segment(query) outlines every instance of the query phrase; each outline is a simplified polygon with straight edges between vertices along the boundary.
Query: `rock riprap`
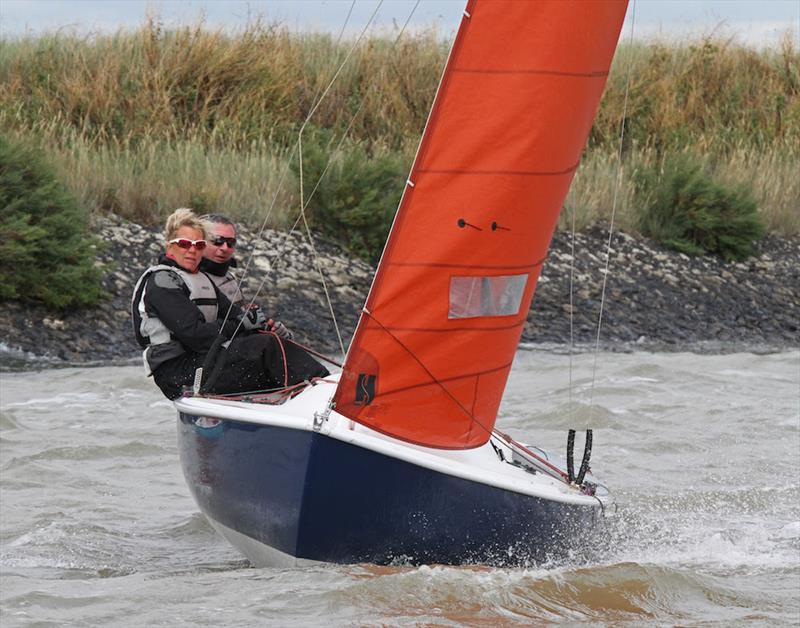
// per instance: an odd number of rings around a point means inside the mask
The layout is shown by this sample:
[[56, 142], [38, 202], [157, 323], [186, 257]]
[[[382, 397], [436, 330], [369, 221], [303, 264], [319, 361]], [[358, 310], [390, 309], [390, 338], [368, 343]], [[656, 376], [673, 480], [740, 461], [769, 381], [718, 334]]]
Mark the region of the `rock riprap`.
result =
[[[613, 238], [603, 311], [601, 341], [604, 348], [626, 348], [633, 345], [645, 348], [725, 351], [745, 349], [774, 350], [800, 346], [800, 240], [769, 236], [759, 244], [757, 254], [744, 263], [729, 263], [715, 257], [692, 257], [666, 250], [650, 241], [618, 232]], [[136, 280], [164, 249], [161, 229], [143, 227], [111, 215], [94, 219], [94, 230], [106, 244], [97, 253], [96, 265], [103, 270], [103, 285], [108, 297], [95, 309], [60, 312], [21, 302], [0, 303], [0, 358], [7, 363], [19, 356], [36, 356], [57, 363], [80, 363], [132, 359], [140, 352], [133, 339], [129, 315], [130, 297]], [[313, 248], [302, 234], [267, 230], [258, 239], [255, 233], [242, 228], [238, 253], [240, 272], [251, 258], [242, 290], [294, 331], [298, 340], [334, 357], [341, 352], [318, 272], [321, 266], [345, 347], [351, 337], [375, 270], [324, 239], [316, 239]], [[533, 343], [568, 343], [572, 326], [574, 342], [585, 347], [594, 344], [600, 307], [608, 234], [600, 226], [575, 235], [573, 264], [571, 233], [556, 233], [521, 340]]]

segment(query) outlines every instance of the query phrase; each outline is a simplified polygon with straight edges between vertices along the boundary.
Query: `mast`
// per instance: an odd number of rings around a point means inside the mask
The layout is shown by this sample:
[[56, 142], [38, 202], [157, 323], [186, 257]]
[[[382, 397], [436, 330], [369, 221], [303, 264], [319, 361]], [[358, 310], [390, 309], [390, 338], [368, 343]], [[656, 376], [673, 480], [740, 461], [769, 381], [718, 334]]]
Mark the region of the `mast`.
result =
[[464, 14], [401, 203], [352, 343], [334, 399], [338, 413], [402, 440], [428, 446], [459, 449], [479, 446], [488, 440], [559, 212], [580, 159], [605, 84], [628, 0], [551, 0], [531, 2], [508, 0], [469, 0]]

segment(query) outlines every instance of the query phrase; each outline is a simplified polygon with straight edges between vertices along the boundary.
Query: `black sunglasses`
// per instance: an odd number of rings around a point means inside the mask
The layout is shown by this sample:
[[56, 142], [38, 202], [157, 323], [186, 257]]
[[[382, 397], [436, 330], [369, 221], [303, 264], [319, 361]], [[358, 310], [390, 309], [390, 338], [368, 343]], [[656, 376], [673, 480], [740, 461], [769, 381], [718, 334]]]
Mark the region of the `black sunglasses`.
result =
[[234, 237], [229, 237], [217, 236], [209, 240], [215, 246], [220, 247], [227, 243], [230, 248], [236, 248], [237, 239]]

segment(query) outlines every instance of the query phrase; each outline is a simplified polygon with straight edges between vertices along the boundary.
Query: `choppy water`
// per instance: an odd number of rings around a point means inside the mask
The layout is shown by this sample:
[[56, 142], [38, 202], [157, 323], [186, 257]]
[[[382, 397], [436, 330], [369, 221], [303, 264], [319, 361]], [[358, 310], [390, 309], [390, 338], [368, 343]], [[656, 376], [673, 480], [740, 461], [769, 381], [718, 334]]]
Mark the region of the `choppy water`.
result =
[[523, 440], [562, 451], [569, 422], [591, 417], [596, 429], [593, 468], [617, 495], [619, 510], [610, 534], [592, 559], [530, 569], [419, 567], [330, 566], [288, 569], [254, 569], [213, 532], [196, 509], [181, 476], [177, 458], [174, 411], [135, 366], [0, 373], [0, 618], [3, 628], [19, 625], [265, 625], [288, 626], [390, 625], [483, 626], [587, 622], [600, 625], [799, 625], [800, 613], [800, 354], [702, 356], [687, 354], [603, 354], [599, 357], [594, 412], [587, 411], [592, 355], [575, 358], [575, 402], [583, 402], [570, 419], [567, 356], [538, 351], [520, 352], [498, 425]]

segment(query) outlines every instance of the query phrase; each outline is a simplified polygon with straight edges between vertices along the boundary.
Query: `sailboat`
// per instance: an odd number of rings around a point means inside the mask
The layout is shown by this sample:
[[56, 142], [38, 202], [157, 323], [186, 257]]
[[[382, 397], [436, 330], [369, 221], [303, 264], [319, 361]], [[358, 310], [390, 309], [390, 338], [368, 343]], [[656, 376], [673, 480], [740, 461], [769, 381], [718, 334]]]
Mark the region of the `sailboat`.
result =
[[552, 234], [602, 95], [626, 10], [627, 0], [536, 1], [468, 0], [385, 248], [341, 372], [282, 396], [282, 403], [189, 394], [176, 401], [180, 455], [185, 477], [199, 507], [217, 531], [257, 565], [373, 562], [520, 564], [544, 560], [568, 550], [596, 524], [614, 499], [589, 471], [577, 481], [544, 452], [518, 442], [494, 428], [498, 409]]

